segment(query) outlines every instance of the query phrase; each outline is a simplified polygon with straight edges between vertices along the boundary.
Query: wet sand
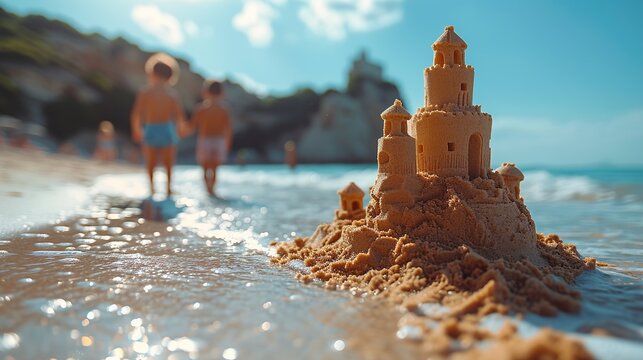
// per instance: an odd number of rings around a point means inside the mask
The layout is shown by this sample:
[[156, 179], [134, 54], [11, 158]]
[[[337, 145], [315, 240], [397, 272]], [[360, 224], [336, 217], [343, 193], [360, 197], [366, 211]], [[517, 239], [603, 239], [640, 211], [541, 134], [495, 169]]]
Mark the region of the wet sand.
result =
[[6, 144], [0, 144], [0, 213], [0, 233], [21, 231], [24, 225], [47, 222], [61, 215], [72, 214], [78, 211], [82, 205], [90, 202], [92, 196], [88, 192], [88, 186], [94, 182], [97, 176], [105, 174], [120, 174], [138, 171], [134, 166], [116, 163], [103, 163], [68, 155], [55, 155], [32, 149], [19, 149], [11, 147]]
[[[309, 234], [324, 216], [319, 209], [333, 209], [337, 199], [322, 191], [311, 191], [309, 186], [289, 186], [289, 192], [272, 191], [261, 182], [318, 181], [314, 178], [276, 175], [275, 180], [253, 172], [225, 173], [223, 178], [231, 181], [238, 175], [240, 183], [223, 184], [224, 200], [202, 197], [199, 171], [177, 169], [177, 182], [182, 193], [172, 202], [185, 207], [179, 217], [167, 223], [144, 221], [138, 206], [147, 191], [143, 171], [135, 168], [132, 176], [126, 170], [96, 166], [96, 175], [112, 171], [123, 175], [98, 179], [99, 185], [88, 189], [82, 180], [57, 180], [80, 190], [88, 196], [72, 211], [44, 216], [45, 222], [28, 225], [19, 231], [0, 236], [0, 355], [18, 358], [132, 358], [138, 355], [151, 358], [283, 358], [344, 359], [427, 358], [429, 354], [419, 341], [413, 313], [354, 289], [346, 291], [327, 291], [319, 281], [305, 285], [294, 278], [295, 273], [306, 269], [300, 264], [284, 268], [270, 265], [268, 243], [272, 240], [286, 241], [300, 234]], [[619, 354], [620, 359], [636, 353], [640, 335], [626, 332], [627, 327], [615, 326], [631, 342], [615, 341], [613, 337], [582, 338], [595, 354]], [[570, 333], [589, 321], [585, 318], [564, 315], [558, 320], [527, 317], [528, 322], [517, 322], [521, 335], [537, 333], [538, 328], [524, 329], [528, 324], [555, 325], [559, 329], [570, 323]], [[580, 277], [581, 284], [612, 293], [602, 273]], [[490, 316], [483, 320], [485, 329], [497, 333], [507, 318]], [[38, 170], [45, 164], [14, 162], [31, 169], [24, 173], [26, 179], [42, 176]], [[131, 193], [126, 197], [107, 195], [113, 187]], [[11, 191], [29, 190], [31, 185], [16, 182]], [[304, 194], [309, 201], [295, 208], [292, 204]], [[620, 304], [633, 295], [616, 295]], [[421, 311], [441, 311], [424, 305]], [[608, 327], [596, 318], [599, 330]], [[7, 162], [6, 153], [0, 152], [0, 161]], [[78, 167], [86, 161], [71, 159]]]
[[[401, 313], [388, 305], [344, 293], [329, 292], [320, 287], [305, 287], [294, 279], [292, 270], [272, 266], [264, 252], [250, 251], [241, 244], [214, 236], [196, 236], [194, 229], [182, 229], [181, 221], [157, 222], [145, 220], [137, 199], [112, 197], [93, 193], [90, 199], [72, 213], [59, 214], [48, 219], [49, 224], [20, 224], [22, 229], [0, 236], [0, 354], [10, 358], [133, 358], [137, 356], [178, 359], [197, 358], [283, 358], [338, 359], [419, 358], [423, 352], [417, 345], [401, 343], [395, 334]], [[3, 162], [12, 166], [12, 179], [19, 172], [28, 180], [39, 174], [39, 159], [27, 153], [3, 153]], [[88, 163], [79, 159], [54, 157], [56, 168], [69, 165], [100, 174], [110, 171], [119, 173], [123, 168]], [[76, 175], [66, 178], [68, 173], [61, 168], [52, 180], [80, 185], [87, 179]], [[36, 182], [17, 182], [4, 184], [25, 193], [41, 185]]]
[[[3, 242], [0, 314], [2, 319], [0, 332], [17, 336], [19, 341], [14, 349], [6, 339], [0, 352], [20, 358], [28, 357], [95, 358], [108, 356], [130, 358], [141, 354], [158, 358], [235, 358], [263, 358], [267, 351], [271, 358], [326, 358], [334, 356], [341, 358], [377, 358], [381, 355], [411, 357], [419, 355], [419, 349], [394, 347], [395, 336], [379, 337], [376, 346], [364, 346], [361, 330], [365, 324], [377, 334], [394, 334], [399, 314], [394, 310], [376, 302], [365, 305], [358, 299], [333, 293], [325, 299], [331, 302], [325, 306], [314, 300], [324, 289], [300, 287], [287, 272], [269, 266], [262, 255], [241, 256], [233, 249], [221, 249], [221, 243], [203, 244], [169, 225], [143, 221], [139, 210], [118, 199], [98, 199], [89, 216], [62, 222], [53, 227], [37, 228]], [[320, 332], [317, 338], [304, 337], [303, 330]], [[306, 323], [292, 322], [294, 318], [308, 318]], [[352, 351], [346, 355], [339, 353], [347, 347]], [[337, 303], [344, 307], [337, 315]], [[274, 285], [275, 276], [283, 282]]]

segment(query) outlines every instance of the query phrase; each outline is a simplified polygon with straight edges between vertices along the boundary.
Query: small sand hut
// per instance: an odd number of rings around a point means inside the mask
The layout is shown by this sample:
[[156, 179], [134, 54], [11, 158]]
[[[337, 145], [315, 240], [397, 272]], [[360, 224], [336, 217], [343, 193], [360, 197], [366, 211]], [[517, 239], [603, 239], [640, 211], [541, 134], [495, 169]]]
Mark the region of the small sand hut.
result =
[[340, 201], [340, 207], [336, 212], [336, 218], [341, 219], [357, 219], [365, 217], [365, 211], [363, 207], [363, 198], [365, 194], [354, 182], [352, 182], [338, 192]]
[[514, 163], [504, 162], [496, 171], [502, 176], [506, 186], [510, 193], [514, 195], [514, 198], [518, 200], [523, 201], [522, 197], [520, 195], [520, 182], [524, 180], [524, 174], [516, 167]]

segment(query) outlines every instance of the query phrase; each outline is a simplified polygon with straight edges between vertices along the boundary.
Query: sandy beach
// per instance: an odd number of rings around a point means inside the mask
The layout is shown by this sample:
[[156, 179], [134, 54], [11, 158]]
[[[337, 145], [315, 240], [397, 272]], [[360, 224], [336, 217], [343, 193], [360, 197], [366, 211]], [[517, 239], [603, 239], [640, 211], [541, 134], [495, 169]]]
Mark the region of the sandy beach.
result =
[[[171, 200], [157, 199], [153, 204], [170, 218], [166, 221], [146, 221], [141, 204], [148, 194], [143, 169], [117, 164], [106, 165], [83, 159], [3, 148], [0, 152], [2, 164], [2, 224], [0, 302], [0, 353], [9, 358], [130, 358], [141, 355], [150, 358], [274, 358], [349, 359], [424, 358], [431, 354], [420, 337], [419, 322], [441, 309], [419, 303], [416, 312], [373, 297], [359, 289], [332, 291], [317, 283], [303, 284], [294, 275], [307, 269], [296, 261], [283, 268], [269, 263], [274, 250], [268, 244], [310, 235], [320, 221], [328, 221], [337, 205], [335, 188], [349, 177], [365, 185], [373, 175], [371, 167], [304, 168], [292, 174], [285, 168], [264, 166], [223, 168], [222, 199], [209, 199], [201, 187], [199, 170], [193, 167], [177, 168], [178, 195]], [[561, 314], [556, 317], [490, 315], [480, 321], [485, 331], [498, 332], [508, 319], [516, 325], [519, 338], [527, 339], [548, 326], [579, 342], [597, 358], [633, 359], [641, 350], [641, 325], [634, 314], [640, 313], [640, 263], [612, 251], [606, 259], [617, 266], [586, 272], [573, 286], [582, 296], [580, 313]], [[566, 239], [575, 239], [580, 251], [602, 259], [599, 242], [585, 242], [578, 239], [627, 239], [636, 232], [592, 234], [592, 225], [584, 233], [552, 223], [543, 214], [556, 211], [547, 203], [534, 202], [534, 216], [545, 228], [560, 227]], [[592, 202], [599, 213], [611, 202], [637, 212], [639, 202], [615, 200]], [[526, 187], [526, 199], [537, 198], [537, 188]], [[574, 194], [558, 203], [575, 208]], [[605, 221], [584, 213], [599, 222], [594, 227], [609, 229]], [[561, 176], [558, 181], [578, 182], [578, 178]], [[520, 343], [496, 343], [500, 346], [525, 346]]]
[[133, 166], [116, 163], [103, 163], [68, 155], [56, 155], [38, 150], [13, 148], [5, 144], [0, 144], [0, 201], [2, 205], [0, 209], [0, 216], [3, 220], [0, 226], [0, 231], [4, 233], [22, 230], [24, 225], [49, 222], [59, 216], [71, 215], [80, 210], [81, 206], [91, 202], [91, 196], [88, 190], [98, 176], [106, 174], [119, 174], [136, 172], [140, 170]]

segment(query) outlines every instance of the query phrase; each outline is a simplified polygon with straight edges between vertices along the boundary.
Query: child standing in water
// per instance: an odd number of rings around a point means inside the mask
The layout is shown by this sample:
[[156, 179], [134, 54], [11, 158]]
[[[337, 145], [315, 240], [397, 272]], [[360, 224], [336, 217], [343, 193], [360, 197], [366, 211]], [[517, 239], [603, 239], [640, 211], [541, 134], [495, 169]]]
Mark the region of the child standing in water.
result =
[[177, 125], [182, 126], [185, 122], [185, 116], [181, 102], [177, 93], [171, 86], [175, 84], [178, 78], [178, 62], [167, 54], [158, 53], [150, 57], [145, 66], [145, 70], [148, 76], [148, 86], [138, 93], [131, 116], [132, 128], [132, 135], [135, 142], [142, 142], [150, 184], [151, 194], [154, 195], [154, 171], [159, 157], [161, 157], [167, 174], [167, 193], [169, 197], [172, 193], [171, 185], [172, 169], [175, 159], [176, 145], [179, 140]]
[[99, 129], [96, 142], [96, 146], [94, 154], [94, 158], [98, 160], [105, 161], [112, 161], [116, 160], [117, 156], [116, 141], [115, 135], [115, 131], [112, 123], [108, 121], [102, 121], [99, 126]]
[[215, 187], [217, 167], [226, 160], [232, 141], [232, 129], [228, 111], [222, 103], [223, 91], [221, 83], [216, 81], [209, 81], [204, 84], [202, 95], [204, 101], [198, 105], [192, 119], [192, 126], [197, 129], [198, 136], [197, 143], [197, 162], [203, 167], [205, 187], [210, 195], [215, 195], [214, 187]]

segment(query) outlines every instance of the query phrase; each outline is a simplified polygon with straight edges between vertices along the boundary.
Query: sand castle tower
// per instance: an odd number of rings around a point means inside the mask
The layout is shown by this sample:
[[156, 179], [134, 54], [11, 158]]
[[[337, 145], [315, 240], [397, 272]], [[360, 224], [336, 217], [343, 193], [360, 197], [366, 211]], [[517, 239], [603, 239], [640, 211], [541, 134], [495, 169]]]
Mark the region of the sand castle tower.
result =
[[384, 122], [383, 136], [378, 141], [378, 173], [382, 174], [401, 175], [412, 175], [416, 174], [415, 148], [415, 139], [408, 134], [407, 121], [412, 117], [403, 106], [400, 100], [396, 99], [393, 105], [386, 109], [381, 115]]
[[501, 167], [495, 170], [497, 172], [502, 176], [504, 181], [505, 185], [509, 191], [509, 193], [513, 195], [515, 200], [524, 201], [520, 195], [520, 182], [525, 178], [523, 173], [516, 167], [514, 163], [503, 163]]
[[340, 201], [340, 207], [335, 214], [337, 219], [360, 219], [365, 217], [365, 211], [363, 207], [363, 198], [365, 194], [354, 182], [352, 182], [338, 192]]
[[416, 152], [417, 168], [420, 173], [444, 176], [458, 176], [470, 179], [485, 177], [490, 169], [490, 141], [492, 120], [491, 115], [481, 112], [480, 106], [472, 105], [474, 77], [474, 67], [465, 64], [465, 52], [467, 45], [455, 32], [453, 26], [447, 26], [443, 34], [433, 43], [434, 57], [433, 65], [424, 70], [425, 83], [424, 105], [413, 117], [411, 126], [416, 139]]

